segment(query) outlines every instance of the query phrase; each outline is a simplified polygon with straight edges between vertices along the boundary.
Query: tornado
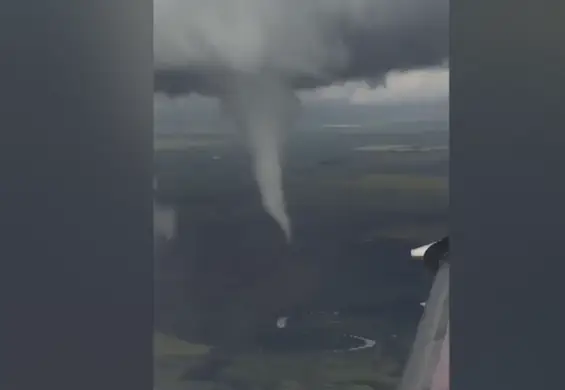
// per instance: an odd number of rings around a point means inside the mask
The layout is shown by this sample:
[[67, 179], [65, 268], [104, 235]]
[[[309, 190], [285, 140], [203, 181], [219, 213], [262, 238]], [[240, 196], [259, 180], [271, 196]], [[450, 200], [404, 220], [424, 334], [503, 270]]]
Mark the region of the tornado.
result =
[[276, 74], [264, 73], [266, 74], [236, 75], [226, 85], [226, 90], [221, 96], [223, 104], [229, 115], [233, 118], [238, 130], [245, 138], [253, 159], [255, 176], [261, 196], [262, 205], [266, 211], [278, 223], [289, 243], [292, 237], [291, 222], [287, 212], [283, 187], [283, 158], [284, 134], [292, 124], [299, 106], [299, 102], [293, 90], [285, 80]]
[[449, 43], [449, 0], [154, 0], [154, 46], [155, 92], [176, 95], [196, 93], [219, 98], [229, 113], [241, 136], [245, 138], [254, 162], [254, 172], [264, 208], [280, 226], [289, 242], [292, 236], [291, 221], [287, 212], [283, 188], [284, 139], [300, 105], [294, 91], [350, 81], [364, 80], [373, 87], [381, 85], [387, 73], [394, 70], [408, 70], [446, 65]]

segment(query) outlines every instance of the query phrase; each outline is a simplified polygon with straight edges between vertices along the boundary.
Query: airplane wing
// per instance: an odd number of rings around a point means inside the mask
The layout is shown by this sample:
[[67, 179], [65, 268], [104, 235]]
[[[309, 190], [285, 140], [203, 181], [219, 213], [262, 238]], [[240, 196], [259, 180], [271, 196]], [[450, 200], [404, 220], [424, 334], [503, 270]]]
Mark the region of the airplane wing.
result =
[[447, 237], [439, 241], [412, 250], [411, 254], [413, 258], [423, 260], [428, 268], [437, 273], [436, 274], [429, 297], [425, 305], [424, 312], [418, 328], [410, 356], [404, 371], [399, 390], [449, 390], [449, 263], [448, 259], [449, 247], [449, 241]]

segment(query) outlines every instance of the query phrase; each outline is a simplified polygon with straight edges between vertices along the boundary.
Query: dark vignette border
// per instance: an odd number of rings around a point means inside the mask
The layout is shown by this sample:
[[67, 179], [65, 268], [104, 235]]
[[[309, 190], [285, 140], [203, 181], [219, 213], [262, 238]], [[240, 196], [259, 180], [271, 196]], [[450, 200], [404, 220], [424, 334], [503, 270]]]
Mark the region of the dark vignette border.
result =
[[565, 166], [565, 123], [563, 103], [565, 99], [565, 53], [561, 40], [565, 35], [563, 3], [544, 1], [477, 0], [452, 0], [451, 5], [451, 185], [450, 223], [452, 240], [451, 327], [451, 368], [452, 388], [456, 390], [485, 390], [554, 389], [563, 387], [563, 353], [565, 345], [564, 285], [565, 257], [563, 250], [565, 227], [565, 183], [563, 170]]
[[[3, 375], [2, 389], [142, 389], [151, 387], [152, 268], [151, 205], [151, 134], [152, 120], [151, 1], [101, 0], [89, 4], [57, 0], [37, 3], [15, 2], [4, 6], [0, 18], [2, 59], [0, 119], [2, 128], [0, 205], [2, 266], [1, 279]], [[564, 75], [562, 6], [560, 2], [493, 0], [452, 0], [451, 207], [452, 251], [452, 387], [456, 390], [561, 388], [564, 325], [562, 289], [565, 266], [561, 250], [565, 228], [563, 128]]]
[[43, 2], [11, 2], [4, 4], [0, 13], [0, 96], [1, 160], [0, 209], [1, 307], [0, 311], [2, 368], [0, 388], [8, 390], [41, 389], [139, 390], [152, 388], [152, 165], [152, 2], [148, 0], [103, 0], [80, 2], [55, 0]]

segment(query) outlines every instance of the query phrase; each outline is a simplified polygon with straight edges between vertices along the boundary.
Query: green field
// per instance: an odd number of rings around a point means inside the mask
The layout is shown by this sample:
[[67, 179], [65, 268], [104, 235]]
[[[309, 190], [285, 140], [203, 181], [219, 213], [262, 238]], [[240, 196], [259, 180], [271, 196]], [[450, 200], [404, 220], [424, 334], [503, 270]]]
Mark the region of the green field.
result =
[[207, 356], [211, 351], [210, 347], [203, 345], [189, 343], [172, 336], [156, 332], [154, 335], [153, 345], [154, 357], [154, 382], [155, 386], [173, 390], [186, 388], [186, 383], [182, 380], [182, 376], [188, 368], [196, 364]]
[[257, 355], [243, 356], [235, 359], [233, 363], [222, 375], [227, 383], [233, 382], [247, 385], [251, 388], [264, 389], [277, 389], [292, 385], [296, 389], [313, 390], [333, 388], [338, 389], [348, 389], [363, 385], [371, 389], [379, 390], [392, 389], [397, 383], [398, 379], [397, 372], [399, 368], [396, 362], [375, 356], [371, 351], [346, 354], [319, 354]]
[[192, 344], [181, 340], [175, 337], [158, 332], [154, 334], [153, 346], [154, 356], [156, 359], [170, 357], [191, 357], [205, 355], [210, 352], [211, 348], [205, 345], [197, 344]]
[[425, 191], [446, 192], [448, 189], [447, 179], [443, 177], [422, 176], [411, 174], [366, 174], [343, 184], [355, 190], [379, 191], [386, 190], [409, 191]]
[[[163, 198], [177, 205], [185, 242], [176, 268], [168, 264], [156, 281], [164, 289], [179, 285], [175, 297], [186, 295], [172, 313], [167, 301], [160, 312], [167, 329], [192, 329], [182, 336], [187, 342], [157, 334], [155, 343], [156, 383], [159, 390], [389, 390], [396, 388], [402, 369], [402, 360], [411, 343], [413, 318], [372, 313], [378, 321], [361, 316], [342, 324], [344, 333], [359, 335], [377, 341], [375, 348], [353, 352], [337, 353], [314, 351], [276, 353], [256, 345], [235, 351], [222, 345], [228, 334], [238, 340], [252, 340], [256, 330], [263, 326], [264, 317], [274, 316], [294, 305], [327, 304], [374, 306], [413, 298], [418, 311], [420, 297], [429, 289], [423, 268], [412, 264], [408, 251], [416, 243], [424, 244], [441, 237], [447, 233], [446, 211], [449, 203], [446, 151], [391, 153], [384, 151], [356, 152], [355, 147], [382, 143], [383, 136], [306, 135], [291, 144], [284, 172], [284, 186], [289, 214], [295, 226], [295, 240], [290, 248], [286, 247], [278, 231], [261, 206], [247, 153], [237, 148], [226, 137], [196, 137], [185, 140], [163, 139], [156, 143], [156, 163], [162, 175]], [[385, 140], [392, 144], [411, 143], [410, 139], [388, 135]], [[192, 266], [199, 271], [196, 277], [188, 273]], [[205, 325], [194, 326], [195, 317]], [[240, 321], [244, 324], [236, 329], [232, 324]], [[392, 332], [399, 337], [391, 342]]]
[[161, 152], [166, 151], [184, 151], [189, 149], [198, 148], [205, 148], [213, 146], [223, 146], [227, 144], [227, 140], [215, 139], [202, 139], [174, 138], [166, 139], [160, 138], [154, 140], [153, 146], [155, 151]]

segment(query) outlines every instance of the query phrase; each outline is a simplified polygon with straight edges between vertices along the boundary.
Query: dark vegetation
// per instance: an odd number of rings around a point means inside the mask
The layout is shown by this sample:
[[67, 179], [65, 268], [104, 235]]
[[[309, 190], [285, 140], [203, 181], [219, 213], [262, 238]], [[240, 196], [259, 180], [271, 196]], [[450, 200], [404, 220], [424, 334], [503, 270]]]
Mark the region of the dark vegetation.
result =
[[[348, 134], [344, 131], [294, 133], [286, 146], [285, 187], [289, 212], [293, 223], [294, 240], [289, 247], [277, 226], [261, 209], [247, 153], [241, 147], [230, 144], [196, 145], [185, 150], [159, 151], [155, 158], [155, 172], [159, 179], [158, 201], [177, 208], [179, 220], [178, 239], [159, 254], [156, 264], [156, 329], [190, 342], [212, 345], [215, 352], [184, 373], [183, 380], [195, 381], [190, 388], [197, 388], [196, 381], [220, 381], [230, 388], [263, 389], [292, 384], [312, 390], [321, 383], [333, 383], [338, 389], [356, 385], [366, 389], [390, 388], [399, 374], [421, 312], [420, 302], [426, 299], [431, 280], [430, 275], [409, 257], [409, 248], [426, 243], [446, 233], [448, 152], [444, 150], [424, 152], [356, 152], [355, 147], [376, 144], [447, 145], [446, 132], [391, 135], [362, 132]], [[326, 350], [352, 342], [342, 337], [344, 333], [354, 333], [378, 341], [374, 349], [349, 354], [328, 354]], [[340, 313], [340, 324], [330, 325], [307, 314], [322, 311]], [[288, 329], [276, 330], [275, 321], [281, 315], [291, 316]]]

